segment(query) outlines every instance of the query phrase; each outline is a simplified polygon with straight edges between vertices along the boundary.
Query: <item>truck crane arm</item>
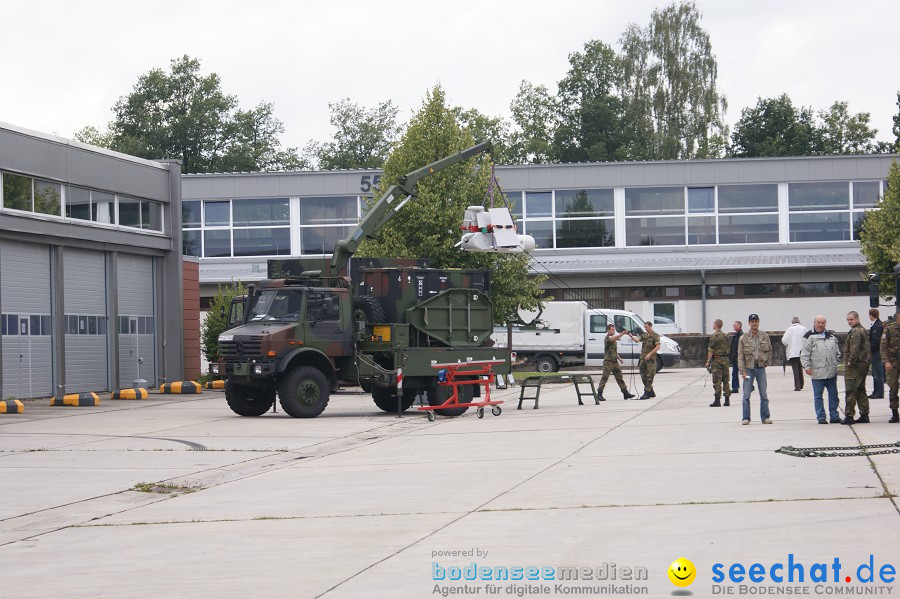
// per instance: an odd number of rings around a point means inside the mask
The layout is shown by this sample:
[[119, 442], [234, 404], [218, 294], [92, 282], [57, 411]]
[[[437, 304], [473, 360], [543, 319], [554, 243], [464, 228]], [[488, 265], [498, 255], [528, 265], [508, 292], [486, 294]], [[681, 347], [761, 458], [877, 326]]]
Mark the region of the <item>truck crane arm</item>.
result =
[[399, 178], [398, 182], [390, 187], [376, 204], [371, 207], [352, 232], [345, 238], [336, 243], [331, 260], [331, 273], [338, 273], [345, 267], [363, 240], [371, 238], [401, 209], [409, 199], [417, 196], [417, 183], [423, 178], [480, 154], [493, 151], [491, 142], [483, 142], [409, 173]]

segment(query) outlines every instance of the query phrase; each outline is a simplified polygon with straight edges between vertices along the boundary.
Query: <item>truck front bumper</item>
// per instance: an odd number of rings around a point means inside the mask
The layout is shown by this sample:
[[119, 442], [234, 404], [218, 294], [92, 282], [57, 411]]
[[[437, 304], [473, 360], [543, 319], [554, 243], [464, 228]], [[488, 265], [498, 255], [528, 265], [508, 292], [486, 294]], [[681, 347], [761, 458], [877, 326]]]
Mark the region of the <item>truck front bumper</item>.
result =
[[276, 365], [274, 361], [247, 360], [249, 361], [229, 362], [219, 362], [210, 364], [210, 373], [225, 378], [231, 377], [262, 378], [271, 378], [276, 373]]

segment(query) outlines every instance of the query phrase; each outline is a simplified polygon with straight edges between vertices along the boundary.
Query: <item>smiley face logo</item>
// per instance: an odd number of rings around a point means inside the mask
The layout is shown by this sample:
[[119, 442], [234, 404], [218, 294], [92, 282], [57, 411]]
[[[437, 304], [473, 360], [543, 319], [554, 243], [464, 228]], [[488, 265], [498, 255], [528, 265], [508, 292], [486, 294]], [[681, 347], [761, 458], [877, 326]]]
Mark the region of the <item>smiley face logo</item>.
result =
[[694, 580], [696, 576], [696, 569], [693, 563], [684, 557], [680, 557], [670, 565], [667, 572], [670, 580], [674, 585], [681, 587], [689, 586]]

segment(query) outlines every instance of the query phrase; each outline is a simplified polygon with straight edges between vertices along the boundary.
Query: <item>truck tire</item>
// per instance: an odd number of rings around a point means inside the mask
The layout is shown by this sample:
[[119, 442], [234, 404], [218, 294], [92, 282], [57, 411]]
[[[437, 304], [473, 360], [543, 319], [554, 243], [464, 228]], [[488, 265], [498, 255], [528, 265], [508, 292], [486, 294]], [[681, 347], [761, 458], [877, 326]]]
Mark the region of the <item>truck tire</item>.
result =
[[275, 390], [241, 385], [234, 383], [229, 380], [225, 384], [225, 395], [229, 408], [235, 413], [241, 416], [260, 416], [267, 412], [272, 406], [275, 400]]
[[279, 385], [278, 392], [281, 406], [286, 413], [295, 418], [313, 418], [322, 413], [328, 404], [330, 393], [330, 385], [326, 376], [316, 368], [308, 366], [300, 366], [292, 369], [284, 378]]
[[354, 300], [353, 307], [353, 320], [356, 321], [362, 320], [369, 323], [383, 323], [387, 321], [387, 317], [381, 303], [375, 296], [361, 295]]
[[[437, 406], [441, 405], [448, 400], [452, 393], [452, 387], [448, 386], [435, 385], [426, 389], [426, 398], [430, 406]], [[468, 403], [472, 401], [474, 393], [474, 388], [470, 385], [458, 386], [459, 400], [460, 403]], [[434, 410], [436, 414], [444, 416], [459, 416], [466, 412], [469, 408], [464, 406]]]
[[560, 367], [559, 363], [555, 357], [547, 354], [539, 355], [535, 358], [535, 365], [536, 371], [543, 373], [558, 372]]
[[658, 355], [656, 357], [656, 368], [657, 372], [661, 371], [663, 368], [663, 362], [662, 358]]
[[[396, 387], [388, 388], [382, 388], [376, 387], [372, 389], [373, 399], [377, 407], [386, 412], [391, 413], [396, 413], [397, 409], [397, 391]], [[402, 412], [407, 410], [414, 404], [418, 391], [415, 389], [403, 389], [401, 404]]]

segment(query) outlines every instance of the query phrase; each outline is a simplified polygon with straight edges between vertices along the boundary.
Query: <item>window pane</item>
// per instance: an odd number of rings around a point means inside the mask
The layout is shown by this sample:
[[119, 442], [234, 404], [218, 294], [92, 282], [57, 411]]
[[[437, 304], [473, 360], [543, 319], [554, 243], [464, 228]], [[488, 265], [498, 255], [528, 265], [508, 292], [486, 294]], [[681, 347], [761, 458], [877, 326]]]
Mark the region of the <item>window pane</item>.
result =
[[776, 284], [744, 284], [743, 287], [744, 295], [751, 296], [771, 296], [776, 294], [777, 286]]
[[687, 243], [690, 245], [705, 244], [716, 244], [716, 224], [714, 215], [708, 217], [694, 217], [688, 218], [688, 232]]
[[51, 327], [52, 323], [51, 315], [43, 315], [40, 317], [41, 323], [41, 335], [52, 335], [52, 331]]
[[525, 233], [532, 236], [535, 240], [537, 249], [546, 249], [553, 248], [553, 221], [525, 221]]
[[182, 240], [183, 248], [183, 253], [184, 255], [201, 257], [201, 231], [198, 230], [182, 231], [183, 242]]
[[626, 219], [626, 245], [631, 246], [660, 245], [685, 245], [685, 219], [681, 217], [669, 218], [632, 218]]
[[556, 247], [561, 248], [584, 247], [606, 247], [614, 245], [614, 223], [612, 219], [592, 219], [588, 220], [556, 220]]
[[654, 319], [654, 324], [674, 324], [675, 320], [675, 307], [674, 303], [657, 303], [653, 305]]
[[39, 213], [57, 216], [61, 216], [61, 193], [62, 185], [46, 181], [35, 180], [34, 199], [34, 212]]
[[834, 293], [833, 285], [830, 283], [800, 283], [799, 286], [801, 295], [829, 295]]
[[214, 230], [210, 231], [204, 231], [204, 257], [227, 257], [231, 256], [231, 232], [227, 230]]
[[99, 318], [96, 316], [88, 316], [88, 334], [92, 335], [96, 335], [98, 332], [97, 319]]
[[40, 335], [41, 327], [41, 319], [39, 315], [32, 315], [29, 317], [30, 323], [30, 331], [32, 335]]
[[714, 212], [714, 188], [688, 188], [688, 209], [689, 213], [710, 213]]
[[779, 293], [783, 295], [792, 294], [794, 293], [794, 284], [779, 284], [778, 289]]
[[78, 334], [83, 335], [87, 334], [88, 329], [87, 324], [87, 316], [81, 314], [78, 318]]
[[816, 213], [790, 214], [790, 242], [850, 240], [850, 234], [849, 213], [843, 212], [839, 213]]
[[192, 200], [194, 201], [182, 201], [182, 228], [199, 228], [201, 225], [201, 201]]
[[625, 201], [626, 215], [648, 215], [683, 214], [685, 206], [684, 187], [660, 187], [656, 188], [625, 188]]
[[252, 229], [235, 229], [233, 233], [234, 256], [290, 255], [290, 228], [254, 228]]
[[[305, 197], [300, 199], [300, 216], [302, 224], [354, 224], [358, 222], [357, 209], [357, 196], [336, 196], [334, 197]], [[333, 245], [326, 251], [331, 252]]]
[[103, 223], [115, 224], [115, 198], [113, 194], [91, 190], [92, 208], [92, 220]]
[[107, 316], [98, 316], [98, 335], [107, 335]]
[[119, 196], [119, 224], [124, 226], [140, 228], [141, 208], [141, 201], [123, 196]]
[[90, 202], [90, 190], [77, 187], [68, 187], [66, 199], [66, 217], [71, 218], [85, 220], [92, 220], [92, 212]]
[[839, 182], [789, 183], [789, 211], [820, 210], [836, 210], [849, 208], [849, 184], [845, 182]]
[[873, 208], [877, 205], [880, 195], [880, 185], [878, 181], [872, 182], [853, 182], [853, 198], [854, 208]]
[[750, 185], [719, 185], [718, 190], [718, 213], [751, 212], [777, 212], [777, 184], [752, 184]]
[[2, 173], [3, 185], [3, 201], [4, 207], [14, 209], [26, 211], [32, 211], [32, 178], [7, 173]]
[[[261, 226], [290, 225], [289, 204], [288, 198], [280, 198], [276, 199], [244, 200], [236, 200], [232, 201], [233, 209], [233, 226]], [[354, 196], [353, 200], [354, 204], [356, 200]]]
[[[760, 243], [777, 243], [779, 238], [778, 223], [778, 215], [719, 216], [719, 244]], [[721, 194], [720, 196], [720, 211], [721, 209]]]
[[556, 211], [557, 218], [580, 217], [614, 216], [613, 189], [592, 189], [590, 190], [559, 190], [555, 191]]
[[607, 326], [607, 319], [605, 315], [601, 314], [590, 315], [590, 333], [605, 333]]
[[549, 192], [525, 192], [525, 212], [526, 218], [541, 217], [547, 217], [551, 216], [552, 204], [552, 194]]
[[162, 205], [158, 203], [149, 201], [141, 201], [141, 228], [157, 231], [162, 231]]
[[860, 236], [866, 212], [864, 211], [854, 211], [852, 214], [853, 223], [853, 227], [852, 231], [853, 235], [853, 239], [858, 240]]
[[523, 212], [522, 210], [523, 204], [522, 195], [522, 191], [508, 191], [504, 190], [504, 194], [509, 201], [511, 206], [510, 211], [511, 214], [521, 220]]
[[66, 334], [77, 334], [77, 325], [78, 321], [77, 316], [73, 315], [67, 315], [65, 320], [66, 324]]
[[205, 210], [205, 226], [230, 226], [230, 203], [227, 201], [206, 201], [204, 206]]
[[330, 227], [305, 227], [301, 228], [301, 254], [327, 254], [332, 252], [337, 241], [343, 239], [352, 232], [355, 228], [354, 226], [334, 226]]

